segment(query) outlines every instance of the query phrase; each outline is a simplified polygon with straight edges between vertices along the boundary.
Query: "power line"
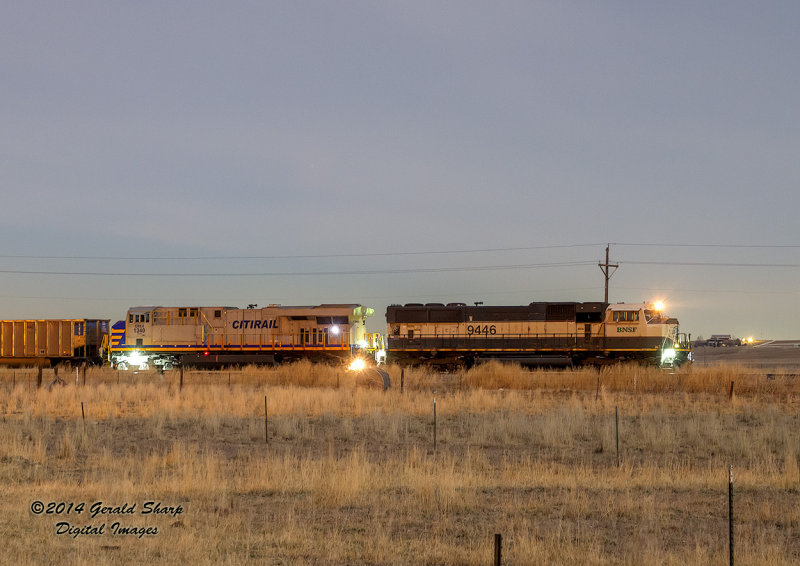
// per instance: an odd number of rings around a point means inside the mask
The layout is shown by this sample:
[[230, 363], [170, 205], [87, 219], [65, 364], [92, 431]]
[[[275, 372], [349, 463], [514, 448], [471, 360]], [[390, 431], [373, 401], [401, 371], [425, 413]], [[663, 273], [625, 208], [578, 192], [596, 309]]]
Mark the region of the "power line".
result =
[[[397, 300], [401, 298], [421, 298], [442, 297], [458, 295], [480, 296], [489, 295], [530, 295], [538, 293], [561, 291], [582, 291], [595, 289], [592, 287], [561, 287], [553, 288], [506, 290], [482, 290], [466, 292], [458, 291], [443, 293], [439, 291], [432, 291], [428, 293], [402, 293], [398, 295], [358, 295], [359, 300]], [[0, 295], [0, 299], [31, 300], [67, 300], [105, 302], [136, 301], [140, 303], [150, 302], [151, 303], [184, 301], [181, 299], [176, 299], [132, 297], [103, 297], [39, 295]], [[285, 302], [279, 298], [269, 300], [273, 302], [280, 303]], [[304, 305], [309, 300], [300, 300]]]
[[648, 247], [682, 247], [705, 248], [726, 248], [733, 249], [756, 248], [772, 249], [785, 248], [800, 248], [800, 244], [692, 244], [670, 243], [634, 243], [612, 242], [610, 244], [615, 246]]
[[[400, 299], [446, 297], [467, 295], [472, 296], [525, 295], [533, 296], [537, 294], [568, 291], [595, 291], [597, 287], [558, 287], [556, 288], [537, 288], [500, 290], [454, 291], [450, 293], [443, 293], [439, 291], [412, 294], [406, 293], [399, 293], [395, 295], [359, 295], [359, 300], [392, 300], [396, 301]], [[638, 291], [679, 293], [711, 293], [765, 295], [794, 295], [799, 294], [800, 290], [767, 290], [723, 289], [717, 288], [701, 289], [674, 287], [667, 288], [651, 287], [617, 286], [616, 291]], [[171, 303], [180, 302], [184, 299], [133, 297], [118, 296], [114, 297], [107, 296], [103, 297], [40, 295], [0, 295], [0, 300], [6, 299], [23, 300], [65, 300], [76, 301], [109, 302], [131, 301], [141, 303]], [[275, 302], [285, 302], [279, 298], [276, 298]]]
[[[605, 246], [609, 244], [598, 243], [583, 243], [548, 245], [461, 249], [438, 250], [402, 251], [392, 252], [388, 251], [349, 253], [268, 255], [216, 256], [102, 256], [11, 254], [0, 254], [0, 259], [111, 261], [212, 261], [267, 260], [319, 259], [396, 257], [490, 253], [503, 253], [525, 251]], [[610, 245], [625, 247], [698, 248], [755, 249], [800, 249], [800, 244], [711, 244], [615, 242], [611, 242]]]
[[670, 261], [619, 261], [620, 264], [641, 265], [685, 266], [714, 267], [739, 267], [774, 268], [778, 267], [795, 268], [800, 267], [800, 264], [792, 263], [752, 263], [730, 262], [692, 262]]
[[598, 243], [581, 243], [575, 244], [527, 246], [471, 249], [451, 250], [436, 250], [414, 251], [315, 254], [267, 255], [237, 256], [195, 256], [149, 257], [141, 256], [137, 257], [127, 256], [66, 256], [44, 255], [0, 254], [1, 259], [75, 260], [130, 261], [157, 261], [166, 260], [170, 261], [185, 260], [189, 261], [212, 260], [261, 260], [294, 259], [324, 259], [370, 257], [386, 257], [409, 256], [463, 254], [476, 253], [492, 253], [554, 249], [585, 247], [592, 247], [602, 245]]
[[[72, 260], [121, 261], [195, 261], [212, 260], [216, 261], [233, 260], [272, 260], [295, 259], [324, 259], [368, 257], [390, 257], [484, 253], [494, 253], [604, 246], [608, 244], [602, 242], [565, 244], [464, 249], [439, 250], [365, 252], [355, 253], [301, 254], [269, 255], [215, 256], [101, 256], [10, 254], [0, 254], [0, 259]], [[703, 248], [717, 248], [740, 249], [754, 248], [759, 249], [800, 249], [800, 244], [725, 244], [634, 242], [609, 242], [613, 246], [642, 247]]]
[[616, 287], [616, 289], [626, 291], [633, 290], [657, 292], [682, 293], [708, 293], [715, 294], [719, 293], [732, 294], [774, 295], [792, 295], [800, 293], [800, 290], [757, 290], [735, 289], [722, 289], [718, 288], [698, 289], [675, 287], [664, 288], [644, 287]]
[[120, 272], [59, 271], [31, 270], [0, 270], [0, 274], [45, 275], [76, 276], [145, 277], [284, 277], [362, 275], [404, 274], [413, 273], [431, 273], [506, 270], [592, 265], [594, 261], [573, 261], [547, 263], [456, 267], [418, 268], [384, 269], [323, 271], [307, 272], [269, 272], [247, 273], [192, 273]]

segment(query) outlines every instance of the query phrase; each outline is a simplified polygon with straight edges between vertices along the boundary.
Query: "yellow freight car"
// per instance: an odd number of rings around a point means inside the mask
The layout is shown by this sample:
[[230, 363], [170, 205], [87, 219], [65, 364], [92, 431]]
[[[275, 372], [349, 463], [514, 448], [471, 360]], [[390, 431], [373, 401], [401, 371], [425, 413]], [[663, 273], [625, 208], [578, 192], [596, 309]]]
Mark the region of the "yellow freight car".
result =
[[0, 364], [14, 366], [38, 365], [43, 366], [52, 366], [62, 363], [78, 364], [83, 363], [102, 363], [102, 349], [104, 338], [108, 335], [109, 321], [97, 319], [41, 319], [39, 320], [0, 320]]

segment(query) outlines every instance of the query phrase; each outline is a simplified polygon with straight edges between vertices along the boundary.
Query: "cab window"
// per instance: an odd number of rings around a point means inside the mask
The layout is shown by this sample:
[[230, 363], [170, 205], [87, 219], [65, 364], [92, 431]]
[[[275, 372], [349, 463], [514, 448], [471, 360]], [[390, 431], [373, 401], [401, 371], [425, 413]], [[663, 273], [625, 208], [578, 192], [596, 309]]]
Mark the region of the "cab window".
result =
[[639, 311], [613, 311], [613, 322], [635, 322], [639, 321]]

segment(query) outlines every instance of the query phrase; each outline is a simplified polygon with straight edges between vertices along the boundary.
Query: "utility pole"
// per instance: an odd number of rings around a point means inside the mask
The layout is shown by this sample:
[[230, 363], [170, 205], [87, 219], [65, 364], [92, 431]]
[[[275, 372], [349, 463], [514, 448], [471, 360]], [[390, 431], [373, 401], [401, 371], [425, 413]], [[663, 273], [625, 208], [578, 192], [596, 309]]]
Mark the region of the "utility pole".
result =
[[609, 281], [611, 277], [616, 270], [620, 266], [617, 264], [609, 264], [609, 250], [610, 244], [608, 244], [605, 251], [605, 263], [597, 263], [603, 273], [605, 278], [605, 285], [604, 302], [608, 305], [609, 297]]

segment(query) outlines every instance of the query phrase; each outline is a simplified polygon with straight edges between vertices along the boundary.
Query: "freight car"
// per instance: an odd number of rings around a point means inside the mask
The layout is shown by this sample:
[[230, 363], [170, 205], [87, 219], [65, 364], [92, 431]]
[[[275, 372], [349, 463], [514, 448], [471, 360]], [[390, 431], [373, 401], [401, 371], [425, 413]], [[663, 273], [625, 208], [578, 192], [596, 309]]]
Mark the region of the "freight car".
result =
[[39, 319], [35, 320], [0, 320], [0, 363], [9, 366], [53, 366], [64, 363], [78, 365], [83, 363], [94, 364], [102, 363], [103, 359], [102, 345], [109, 329], [109, 320], [95, 319]]
[[626, 360], [650, 361], [663, 366], [679, 365], [691, 358], [690, 339], [680, 332], [677, 319], [666, 317], [660, 305], [593, 302], [534, 302], [524, 306], [468, 306], [463, 303], [440, 303], [393, 305], [387, 308], [387, 356], [391, 361], [406, 365], [423, 364], [445, 368], [468, 367], [485, 360], [511, 361], [526, 365], [568, 365], [597, 364]]
[[356, 304], [323, 304], [315, 306], [291, 306], [271, 305], [264, 308], [208, 307], [135, 307], [128, 310], [126, 319], [115, 324], [111, 330], [109, 358], [112, 365], [120, 369], [135, 368], [169, 369], [179, 364], [197, 367], [218, 367], [226, 365], [269, 364], [308, 359], [315, 361], [346, 359], [375, 350], [375, 337], [366, 332], [366, 319], [374, 314], [373, 309]]

